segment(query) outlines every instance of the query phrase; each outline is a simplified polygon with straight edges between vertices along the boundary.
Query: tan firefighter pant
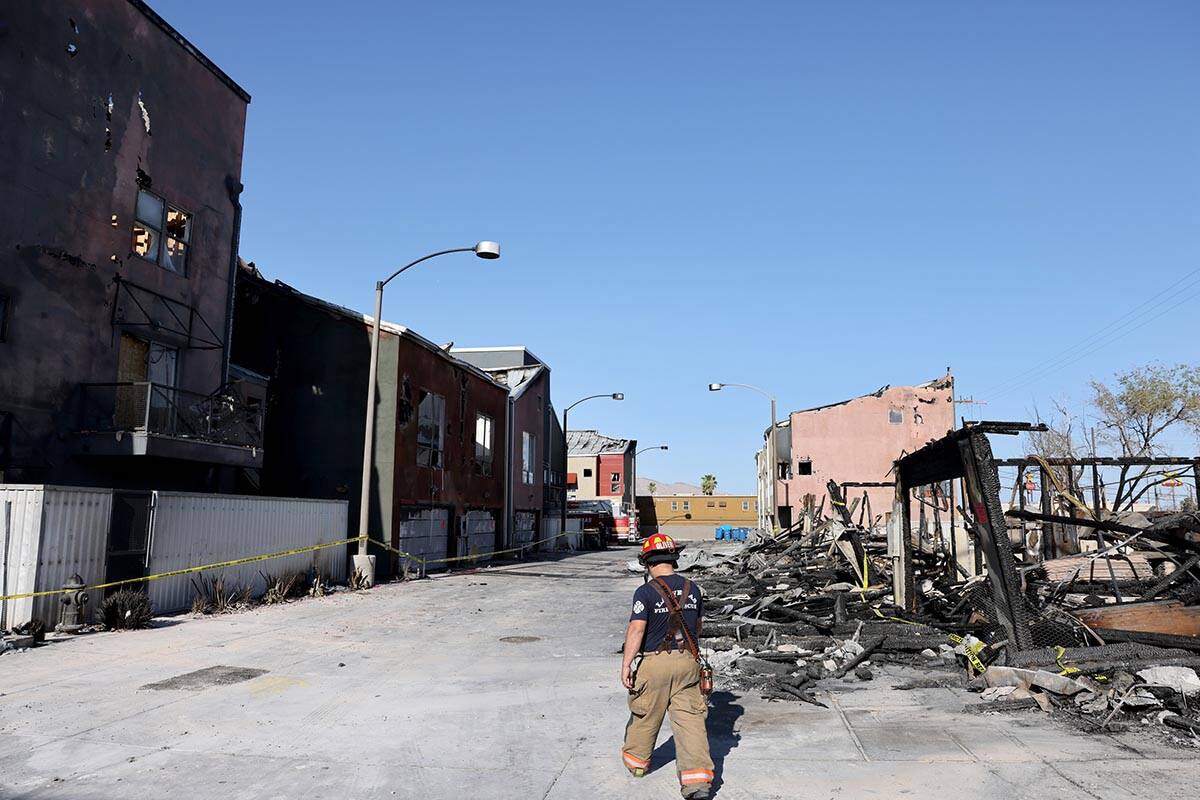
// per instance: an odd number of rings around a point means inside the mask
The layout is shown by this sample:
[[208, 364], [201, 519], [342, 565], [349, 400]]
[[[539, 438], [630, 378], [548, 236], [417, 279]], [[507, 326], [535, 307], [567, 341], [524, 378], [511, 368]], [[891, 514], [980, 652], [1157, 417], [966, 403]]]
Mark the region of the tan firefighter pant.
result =
[[675, 742], [677, 770], [684, 795], [711, 784], [714, 776], [706, 729], [707, 703], [699, 689], [700, 669], [694, 658], [687, 652], [672, 651], [645, 655], [637, 672], [634, 689], [628, 698], [631, 715], [627, 725], [623, 753], [624, 764], [629, 770], [648, 768], [664, 715], [669, 713]]

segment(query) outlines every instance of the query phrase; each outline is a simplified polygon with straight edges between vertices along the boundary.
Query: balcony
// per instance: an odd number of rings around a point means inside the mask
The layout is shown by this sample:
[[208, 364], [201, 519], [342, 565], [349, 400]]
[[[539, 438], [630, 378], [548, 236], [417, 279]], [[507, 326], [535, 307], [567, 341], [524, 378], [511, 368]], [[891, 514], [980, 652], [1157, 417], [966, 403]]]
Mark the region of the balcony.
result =
[[78, 388], [78, 418], [76, 432], [82, 453], [92, 455], [160, 457], [258, 469], [262, 466], [263, 413], [261, 404], [250, 404], [230, 387], [224, 387], [209, 396], [151, 382], [81, 384]]

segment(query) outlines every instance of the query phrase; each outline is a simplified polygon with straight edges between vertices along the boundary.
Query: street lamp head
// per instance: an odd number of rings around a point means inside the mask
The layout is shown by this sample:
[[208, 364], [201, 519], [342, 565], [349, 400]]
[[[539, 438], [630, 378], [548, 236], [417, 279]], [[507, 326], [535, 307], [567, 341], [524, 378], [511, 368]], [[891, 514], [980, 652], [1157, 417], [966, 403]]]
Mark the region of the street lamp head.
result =
[[724, 384], [718, 383], [710, 383], [708, 387], [709, 391], [718, 391], [723, 388]]
[[624, 393], [613, 393], [611, 397], [614, 400], [620, 401], [624, 400]]
[[477, 256], [484, 259], [492, 260], [500, 258], [500, 247], [499, 243], [492, 241], [480, 241], [474, 246], [474, 251]]

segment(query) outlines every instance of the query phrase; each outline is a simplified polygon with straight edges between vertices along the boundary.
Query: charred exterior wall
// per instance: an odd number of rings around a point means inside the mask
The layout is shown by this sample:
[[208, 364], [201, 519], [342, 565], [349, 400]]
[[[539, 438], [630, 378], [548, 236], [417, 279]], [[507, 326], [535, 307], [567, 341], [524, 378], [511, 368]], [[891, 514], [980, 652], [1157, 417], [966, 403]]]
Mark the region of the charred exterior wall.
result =
[[[510, 456], [505, 450], [508, 390], [461, 363], [406, 336], [401, 338], [397, 365], [393, 367], [397, 392], [394, 446], [395, 462], [393, 492], [394, 503], [399, 506], [448, 508], [451, 513], [450, 527], [452, 531], [463, 513], [470, 510], [486, 510], [495, 513], [498, 533], [503, 531], [503, 483]], [[442, 468], [421, 466], [418, 456], [419, 408], [422, 392], [429, 392], [444, 398], [443, 448], [440, 458]], [[476, 417], [479, 413], [491, 417], [494, 426], [493, 447], [494, 461], [489, 475], [476, 467], [475, 450]]]
[[[514, 401], [513, 416], [513, 445], [510, 457], [513, 510], [542, 512], [544, 503], [545, 438], [547, 426], [546, 411], [549, 400], [549, 372], [544, 369]], [[526, 431], [537, 439], [533, 449], [532, 482], [526, 483], [523, 479], [523, 435]]]
[[[361, 487], [362, 451], [371, 333], [365, 325], [331, 309], [308, 302], [290, 287], [266, 281], [243, 269], [238, 275], [231, 362], [268, 378], [261, 490], [265, 495], [348, 500], [351, 530], [357, 535]], [[381, 333], [380, 405], [376, 408], [380, 434], [394, 412], [394, 365], [398, 336], [385, 331]], [[391, 452], [378, 446], [376, 469], [385, 493], [382, 504], [377, 491], [372, 495], [371, 531], [390, 530], [391, 458], [379, 463], [378, 454]]]
[[[357, 534], [371, 327], [360, 315], [320, 301], [243, 269], [239, 271], [235, 311], [232, 362], [269, 378], [261, 490], [268, 495], [348, 499], [352, 533]], [[385, 326], [381, 331], [376, 414], [376, 431], [369, 531], [374, 538], [386, 531], [389, 543], [398, 538], [403, 509], [448, 509], [450, 514], [449, 536], [467, 511], [492, 512], [499, 532], [503, 530], [503, 481], [509, 458], [505, 450], [507, 389], [400, 328]], [[440, 469], [418, 464], [419, 405], [422, 392], [431, 392], [445, 399]], [[475, 457], [476, 414], [485, 414], [494, 421], [493, 466], [489, 474], [477, 467]], [[388, 575], [395, 561], [380, 552], [379, 573]]]
[[[123, 463], [144, 474], [122, 474], [111, 463], [89, 464], [73, 457], [66, 442], [77, 419], [70, 405], [81, 383], [116, 382], [122, 331], [178, 349], [177, 385], [184, 389], [210, 394], [223, 383], [231, 272], [248, 95], [143, 4], [129, 0], [58, 0], [5, 3], [0, 14], [0, 237], [0, 296], [7, 297], [7, 329], [0, 345], [0, 449], [9, 463], [0, 464], [3, 480], [114, 484], [155, 480], [158, 487], [174, 483], [157, 465]], [[139, 188], [146, 188], [191, 216], [185, 271], [181, 274], [134, 254], [132, 226]], [[118, 282], [130, 283], [173, 301], [136, 304]], [[166, 308], [195, 310], [187, 315], [198, 337], [182, 334]], [[181, 464], [180, 480], [209, 471], [203, 465]]]

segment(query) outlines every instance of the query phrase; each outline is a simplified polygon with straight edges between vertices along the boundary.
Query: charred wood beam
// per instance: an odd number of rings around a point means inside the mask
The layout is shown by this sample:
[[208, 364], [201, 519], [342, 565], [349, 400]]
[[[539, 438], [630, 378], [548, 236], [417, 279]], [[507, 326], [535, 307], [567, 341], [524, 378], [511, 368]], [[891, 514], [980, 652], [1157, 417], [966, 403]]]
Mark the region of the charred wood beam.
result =
[[1144, 538], [1160, 541], [1194, 550], [1200, 550], [1200, 543], [1190, 541], [1175, 534], [1170, 530], [1153, 526], [1142, 528], [1109, 521], [1104, 521], [1085, 518], [1017, 510], [1005, 511], [1005, 516], [1016, 519], [1041, 522], [1066, 524], [1099, 529], [1132, 535], [1139, 534]]
[[[1128, 457], [1087, 457], [1083, 458], [1043, 458], [1044, 461], [1052, 466], [1063, 466], [1067, 467], [1084, 466], [1176, 466], [1200, 465], [1200, 458], [1192, 457], [1164, 457], [1150, 458]], [[1005, 467], [1028, 467], [1035, 466], [1037, 462], [1030, 459], [1019, 458], [998, 459], [993, 462], [998, 466]]]

